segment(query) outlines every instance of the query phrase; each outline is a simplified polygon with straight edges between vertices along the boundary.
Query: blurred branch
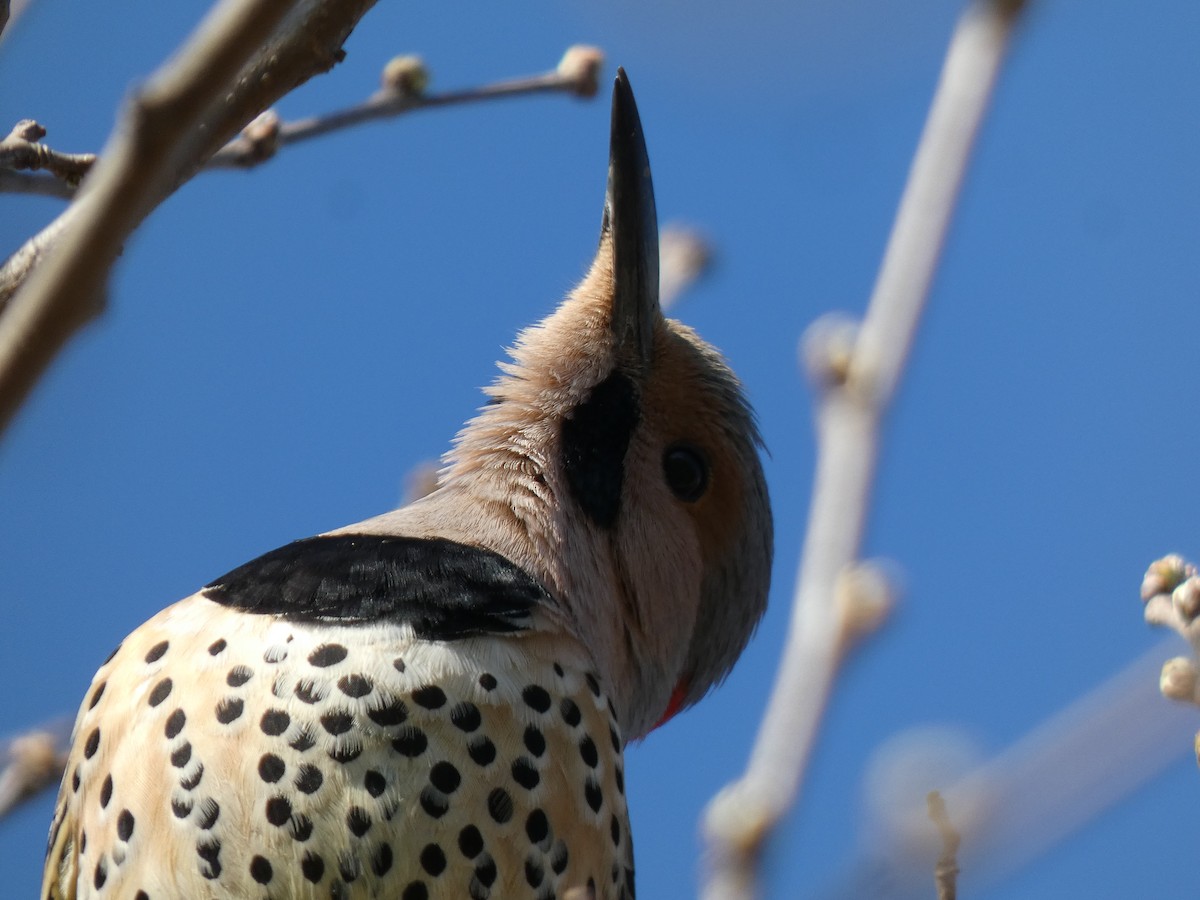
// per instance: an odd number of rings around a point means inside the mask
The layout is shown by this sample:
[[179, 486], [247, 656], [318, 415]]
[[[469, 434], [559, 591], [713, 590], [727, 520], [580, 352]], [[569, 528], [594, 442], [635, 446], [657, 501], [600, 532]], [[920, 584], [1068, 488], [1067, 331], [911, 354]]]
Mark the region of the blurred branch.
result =
[[[1156, 701], [1152, 675], [1173, 641], [1158, 645], [995, 756], [949, 778], [950, 786], [942, 792], [956, 810], [956, 823], [978, 883], [989, 882], [1030, 862], [1172, 765], [1187, 751], [1186, 735], [1195, 729], [1194, 711]], [[833, 898], [875, 897], [879, 900], [904, 900], [927, 897], [928, 864], [933, 854], [924, 806], [929, 781], [919, 774], [916, 782], [903, 773], [929, 773], [946, 743], [944, 734], [936, 747], [928, 743], [904, 751], [894, 740], [877, 750], [893, 777], [873, 783], [871, 799], [876, 819], [859, 856], [847, 865], [845, 875], [823, 896]]]
[[814, 324], [805, 338], [805, 355], [817, 392], [817, 468], [789, 635], [780, 671], [745, 774], [715, 797], [704, 819], [711, 868], [702, 893], [707, 900], [729, 900], [757, 896], [759, 859], [766, 840], [795, 801], [834, 678], [854, 635], [855, 605], [844, 602], [846, 576], [858, 559], [877, 454], [880, 422], [894, 394], [922, 312], [978, 127], [982, 121], [1021, 3], [1013, 0], [978, 0], [965, 11], [955, 30], [869, 306], [860, 327], [827, 319]]
[[109, 271], [129, 235], [159, 204], [195, 173], [199, 166], [262, 109], [314, 75], [327, 70], [341, 58], [343, 41], [374, 0], [222, 0], [196, 29], [176, 56], [162, 67], [130, 99], [101, 158], [87, 178], [77, 200], [63, 214], [0, 267], [0, 315], [0, 428], [5, 427], [50, 361], [71, 335], [101, 311]]
[[95, 154], [67, 154], [55, 151], [39, 142], [46, 134], [46, 130], [34, 120], [26, 119], [17, 123], [6, 138], [0, 141], [0, 169], [19, 170], [44, 170], [71, 186], [77, 185], [82, 178], [90, 169], [95, 160]]
[[956, 883], [959, 870], [957, 860], [957, 853], [961, 838], [949, 818], [943, 798], [936, 790], [927, 795], [928, 815], [937, 828], [942, 841], [942, 851], [935, 868], [935, 882], [938, 900], [956, 900]]
[[683, 225], [669, 224], [662, 229], [660, 236], [660, 287], [659, 294], [660, 306], [664, 312], [669, 310], [693, 285], [711, 270], [714, 249], [708, 239], [699, 233]]
[[57, 785], [62, 776], [69, 751], [70, 721], [64, 719], [37, 728], [25, 734], [11, 739], [0, 747], [0, 820], [24, 801], [45, 789]]

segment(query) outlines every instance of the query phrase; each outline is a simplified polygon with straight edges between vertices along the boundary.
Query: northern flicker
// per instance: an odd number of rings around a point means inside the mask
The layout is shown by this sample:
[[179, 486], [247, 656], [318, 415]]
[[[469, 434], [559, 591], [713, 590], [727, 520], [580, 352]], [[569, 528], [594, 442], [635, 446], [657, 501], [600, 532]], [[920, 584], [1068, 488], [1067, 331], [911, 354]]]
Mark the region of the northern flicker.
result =
[[98, 671], [82, 705], [51, 831], [42, 892], [43, 900], [230, 898], [434, 899], [634, 898], [633, 857], [623, 780], [623, 746], [699, 699], [727, 674], [765, 609], [773, 531], [752, 414], [735, 377], [715, 348], [659, 311], [657, 224], [647, 153], [632, 93], [622, 71], [614, 89], [608, 184], [599, 250], [587, 277], [550, 317], [521, 334], [481, 413], [460, 432], [433, 493], [399, 510], [276, 549], [224, 575], [137, 628]]

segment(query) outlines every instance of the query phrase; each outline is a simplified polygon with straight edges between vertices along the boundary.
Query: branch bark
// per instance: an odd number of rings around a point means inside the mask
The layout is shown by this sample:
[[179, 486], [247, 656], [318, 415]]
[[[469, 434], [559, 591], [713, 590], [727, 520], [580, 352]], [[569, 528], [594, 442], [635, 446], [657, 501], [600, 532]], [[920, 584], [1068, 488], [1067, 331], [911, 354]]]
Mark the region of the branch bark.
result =
[[811, 329], [805, 340], [807, 362], [817, 390], [817, 471], [785, 655], [745, 774], [716, 796], [704, 816], [710, 868], [702, 894], [708, 900], [757, 897], [762, 847], [799, 794], [807, 762], [837, 671], [861, 626], [854, 625], [862, 605], [846, 602], [846, 578], [858, 559], [879, 445], [880, 423], [894, 394], [923, 310], [977, 130], [983, 117], [1016, 19], [1024, 4], [1015, 0], [977, 0], [964, 14], [956, 27], [869, 306], [861, 327], [825, 320]]
[[0, 306], [9, 301], [0, 322], [0, 430], [5, 427], [56, 353], [76, 331], [101, 311], [108, 274], [126, 239], [157, 206], [197, 172], [200, 166], [257, 114], [310, 77], [328, 70], [342, 57], [342, 43], [375, 0], [221, 0], [172, 60], [162, 66], [129, 101], [99, 162], [86, 179], [78, 198], [64, 213], [11, 257], [0, 273]]

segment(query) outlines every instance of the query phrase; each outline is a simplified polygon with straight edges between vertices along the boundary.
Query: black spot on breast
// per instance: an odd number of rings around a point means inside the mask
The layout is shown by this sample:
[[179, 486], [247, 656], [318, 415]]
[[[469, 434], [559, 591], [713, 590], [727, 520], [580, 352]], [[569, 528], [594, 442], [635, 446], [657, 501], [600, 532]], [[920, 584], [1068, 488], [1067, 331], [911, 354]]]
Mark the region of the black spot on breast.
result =
[[614, 847], [619, 847], [621, 840], [621, 828], [620, 823], [615, 815], [611, 817], [610, 826], [610, 835]]
[[217, 839], [210, 836], [197, 844], [197, 854], [206, 865], [200, 865], [200, 871], [204, 878], [212, 880], [218, 878], [222, 869], [219, 859], [221, 848], [221, 842]]
[[542, 732], [535, 726], [530, 725], [526, 728], [524, 734], [524, 742], [526, 747], [533, 756], [537, 757], [541, 757], [546, 749], [546, 741]]
[[170, 754], [170, 762], [177, 768], [182, 768], [186, 766], [190, 760], [192, 755], [192, 745], [186, 741]]
[[495, 689], [498, 683], [496, 678], [492, 675], [488, 673], [482, 673], [479, 678], [479, 685], [486, 691], [491, 691]]
[[217, 801], [211, 798], [207, 798], [200, 803], [200, 816], [197, 823], [200, 828], [204, 830], [211, 830], [220, 816], [220, 807]]
[[375, 723], [383, 727], [389, 727], [401, 724], [407, 719], [407, 707], [400, 699], [393, 699], [385, 705], [377, 708], [367, 710], [368, 717]]
[[320, 716], [320, 722], [326, 732], [334, 736], [344, 734], [353, 727], [353, 714], [345, 710], [335, 710]]
[[181, 778], [180, 785], [184, 790], [190, 791], [196, 788], [201, 782], [204, 772], [204, 765], [198, 764], [194, 773], [190, 777]]
[[569, 698], [564, 698], [560, 703], [560, 713], [565, 723], [571, 727], [575, 727], [579, 725], [581, 721], [581, 713], [576, 703]]
[[423, 848], [419, 858], [421, 866], [429, 875], [437, 877], [446, 869], [447, 861], [444, 852], [436, 843], [430, 843]]
[[475, 736], [468, 743], [468, 752], [473, 761], [480, 766], [487, 766], [495, 760], [497, 753], [494, 743], [485, 736]]
[[627, 449], [640, 418], [639, 403], [633, 380], [621, 373], [615, 372], [593, 388], [587, 400], [580, 404], [561, 424], [561, 444], [562, 464], [573, 499], [595, 524], [603, 528], [613, 527], [619, 514]]
[[258, 768], [259, 775], [264, 782], [269, 783], [274, 783], [279, 781], [284, 775], [286, 770], [286, 766], [283, 760], [275, 754], [267, 753], [260, 757]]
[[587, 804], [594, 812], [599, 812], [603, 802], [603, 796], [602, 791], [599, 785], [593, 778], [590, 777], [586, 780], [584, 793]]
[[429, 786], [427, 786], [421, 790], [419, 801], [422, 808], [431, 818], [438, 819], [445, 815], [449, 808], [449, 804], [444, 794]]
[[489, 854], [485, 854], [475, 868], [475, 876], [484, 885], [489, 887], [494, 883], [497, 876], [497, 868], [493, 859]]
[[249, 667], [242, 665], [237, 665], [230, 669], [225, 680], [230, 687], [238, 687], [245, 684], [252, 676], [253, 672]]
[[93, 882], [96, 889], [99, 890], [105, 883], [107, 876], [106, 865], [103, 858], [97, 864], [94, 871], [94, 877]]
[[455, 766], [448, 762], [443, 761], [433, 765], [429, 776], [431, 784], [444, 794], [450, 794], [457, 790], [461, 783], [461, 776]]
[[372, 824], [372, 820], [368, 813], [360, 807], [355, 806], [350, 809], [347, 815], [346, 820], [347, 826], [352, 834], [357, 837], [363, 837], [370, 829]]
[[352, 674], [342, 677], [338, 682], [338, 687], [341, 692], [349, 697], [356, 698], [360, 698], [367, 695], [374, 689], [371, 681], [363, 676], [358, 674]]
[[164, 734], [169, 739], [173, 739], [178, 736], [186, 723], [186, 715], [182, 709], [177, 708], [171, 713], [166, 722], [164, 728]]
[[545, 713], [550, 709], [551, 703], [551, 699], [549, 693], [542, 687], [538, 685], [528, 685], [522, 692], [522, 697], [527, 705], [533, 709], [541, 713]]
[[312, 765], [306, 764], [301, 766], [295, 779], [295, 785], [297, 789], [306, 794], [311, 794], [320, 788], [323, 782], [323, 776], [319, 769]]
[[99, 797], [101, 808], [107, 808], [112, 796], [113, 782], [111, 775], [107, 775], [104, 780], [101, 789]]
[[469, 733], [479, 728], [482, 723], [481, 715], [478, 709], [474, 704], [467, 702], [462, 702], [453, 707], [450, 713], [451, 722], [462, 731]]
[[523, 787], [530, 790], [537, 786], [540, 781], [540, 775], [529, 759], [525, 757], [519, 757], [512, 763], [511, 773], [514, 780]]
[[171, 803], [173, 813], [177, 819], [184, 819], [188, 817], [192, 811], [193, 805], [191, 801], [186, 799], [173, 799]]
[[344, 764], [354, 761], [362, 754], [362, 745], [357, 743], [346, 744], [336, 747], [328, 752], [328, 756], [336, 762]]
[[145, 657], [145, 662], [149, 664], [158, 661], [167, 651], [169, 647], [169, 642], [165, 640], [153, 646], [147, 653]]
[[251, 875], [255, 881], [261, 884], [269, 884], [273, 877], [273, 868], [270, 862], [266, 858], [257, 855], [251, 860], [250, 867], [250, 871]]
[[473, 825], [468, 825], [461, 830], [458, 837], [458, 846], [463, 855], [468, 859], [472, 859], [482, 852], [484, 844], [482, 836], [478, 828]]
[[550, 858], [551, 866], [555, 874], [561, 874], [566, 869], [569, 858], [569, 853], [565, 842], [561, 840], [556, 841]]
[[495, 822], [502, 824], [510, 820], [513, 814], [513, 802], [511, 796], [502, 788], [496, 788], [488, 794], [487, 806], [489, 813]]
[[263, 732], [270, 736], [277, 736], [286, 731], [290, 724], [290, 717], [287, 712], [279, 709], [274, 709], [266, 711], [263, 716], [260, 722], [260, 726]]
[[156, 707], [162, 703], [170, 694], [173, 686], [172, 681], [169, 677], [160, 680], [152, 690], [148, 698], [148, 704], [152, 707]]
[[323, 668], [331, 666], [341, 662], [348, 656], [347, 648], [339, 644], [322, 644], [308, 656], [308, 662], [315, 667]]
[[425, 884], [419, 881], [415, 881], [408, 884], [402, 893], [401, 900], [428, 900], [428, 890]]
[[293, 749], [299, 752], [304, 752], [311, 748], [315, 745], [315, 740], [308, 726], [303, 726], [294, 738], [289, 742], [289, 746]]
[[411, 726], [403, 726], [398, 730], [397, 735], [392, 742], [393, 750], [407, 757], [415, 757], [423, 753], [427, 746], [427, 738], [421, 730]]
[[287, 824], [292, 814], [292, 807], [287, 798], [281, 796], [277, 796], [269, 799], [266, 804], [265, 809], [267, 821], [274, 826], [280, 827]]
[[379, 845], [371, 859], [372, 869], [377, 876], [383, 876], [390, 870], [393, 864], [393, 852], [390, 845], [386, 842]]
[[226, 649], [227, 643], [225, 639], [219, 639], [209, 646], [208, 651], [212, 656], [217, 656]]
[[544, 869], [540, 863], [534, 858], [527, 858], [525, 865], [525, 872], [526, 880], [530, 887], [536, 888], [541, 884], [544, 879]]
[[549, 834], [549, 825], [547, 817], [543, 810], [539, 809], [535, 809], [527, 818], [525, 827], [527, 836], [532, 844], [539, 844], [547, 838]]
[[106, 682], [101, 682], [96, 687], [90, 699], [88, 709], [94, 709], [99, 702], [106, 688]]
[[446, 696], [443, 690], [439, 687], [435, 685], [429, 685], [420, 688], [412, 693], [412, 700], [424, 708], [431, 710], [435, 710], [443, 706], [446, 702]]
[[579, 744], [579, 752], [584, 763], [590, 768], [595, 768], [598, 764], [598, 752], [595, 744], [590, 736], [585, 735], [581, 740]]
[[325, 869], [325, 865], [321, 856], [310, 851], [306, 852], [301, 862], [301, 871], [305, 878], [310, 882], [315, 884], [320, 882], [323, 877]]
[[[527, 628], [533, 606], [553, 603], [541, 584], [512, 562], [490, 551], [446, 540], [372, 535], [333, 535], [297, 541], [239, 567], [208, 585], [203, 592], [210, 600], [245, 611], [303, 621], [338, 621], [350, 624], [384, 620], [409, 624], [421, 640], [449, 641], [474, 635], [516, 632]], [[324, 667], [345, 659], [345, 647], [327, 644], [309, 655], [311, 665]]]
[[306, 680], [299, 680], [295, 686], [294, 691], [295, 696], [304, 703], [310, 704], [314, 704], [324, 699], [325, 694], [317, 688], [314, 682]]
[[135, 826], [135, 817], [128, 809], [124, 809], [118, 817], [117, 824], [117, 828], [118, 836], [121, 841], [129, 841], [133, 833]]
[[379, 797], [386, 791], [386, 781], [384, 777], [380, 772], [374, 770], [370, 770], [365, 773], [364, 780], [364, 786], [368, 792], [373, 797]]
[[92, 758], [97, 751], [99, 745], [100, 735], [100, 731], [99, 727], [95, 727], [89, 734], [85, 742], [84, 749], [84, 757], [88, 759]]
[[296, 841], [301, 843], [307, 841], [312, 835], [314, 828], [313, 822], [308, 816], [301, 814], [294, 814], [290, 821], [290, 825], [291, 837]]
[[244, 709], [244, 702], [241, 698], [225, 698], [219, 702], [216, 708], [216, 717], [219, 723], [224, 724], [229, 724], [241, 716]]

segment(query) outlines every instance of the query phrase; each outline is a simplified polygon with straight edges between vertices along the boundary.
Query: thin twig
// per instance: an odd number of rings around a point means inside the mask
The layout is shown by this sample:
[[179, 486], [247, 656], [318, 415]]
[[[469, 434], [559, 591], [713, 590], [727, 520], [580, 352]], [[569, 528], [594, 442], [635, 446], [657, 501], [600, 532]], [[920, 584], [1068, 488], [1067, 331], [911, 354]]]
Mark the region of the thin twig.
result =
[[[1155, 647], [1039, 725], [1010, 746], [958, 777], [942, 792], [956, 810], [956, 824], [968, 846], [976, 882], [992, 882], [1034, 860], [1176, 763], [1189, 750], [1187, 737], [1194, 728], [1194, 713], [1185, 707], [1156, 702], [1153, 674], [1174, 643], [1175, 638]], [[832, 889], [820, 896], [842, 898], [874, 897], [886, 900], [927, 897], [929, 847], [924, 797], [929, 784], [892, 781], [874, 783], [875, 818], [861, 854], [850, 861]], [[887, 756], [888, 768], [895, 773], [930, 772], [943, 751], [944, 735], [936, 746], [902, 742], [908, 756], [900, 756], [893, 741], [876, 751]]]
[[129, 102], [114, 134], [77, 200], [50, 226], [32, 239], [0, 269], [0, 306], [9, 301], [0, 322], [0, 429], [6, 426], [51, 359], [73, 334], [99, 312], [109, 272], [126, 239], [152, 210], [195, 173], [201, 164], [264, 108], [311, 76], [327, 70], [341, 58], [343, 41], [374, 0], [222, 0], [199, 26], [175, 58], [160, 68]]
[[[544, 93], [565, 93], [581, 97], [595, 96], [599, 75], [604, 60], [601, 50], [585, 46], [571, 46], [555, 69], [543, 73], [455, 91], [425, 94], [419, 85], [427, 76], [418, 61], [411, 57], [394, 59], [384, 70], [384, 87], [365, 102], [321, 116], [283, 122], [271, 110], [259, 116], [208, 160], [201, 170], [255, 167], [274, 157], [279, 149], [340, 130], [425, 109]], [[0, 141], [0, 192], [34, 193], [69, 198], [74, 195], [74, 187], [95, 162], [95, 154], [63, 154], [37, 142], [46, 132], [29, 119], [17, 125], [17, 129], [33, 124], [40, 133]], [[31, 169], [44, 168], [63, 179], [65, 186], [48, 179], [5, 179], [5, 170]]]
[[[569, 49], [555, 69], [538, 74], [455, 91], [427, 94], [413, 89], [407, 78], [398, 83], [388, 78], [391, 63], [384, 71], [385, 86], [362, 103], [321, 116], [286, 122], [274, 122], [258, 136], [241, 135], [230, 142], [208, 162], [206, 168], [253, 167], [272, 157], [277, 149], [350, 127], [426, 109], [541, 93], [566, 93], [584, 97], [594, 96], [597, 90], [599, 72], [603, 64], [603, 54], [595, 48], [577, 46]], [[411, 58], [402, 58], [417, 67], [421, 64]], [[420, 81], [426, 77], [422, 67]], [[404, 72], [411, 79], [412, 70]]]
[[34, 120], [26, 119], [17, 123], [6, 138], [0, 141], [0, 169], [21, 170], [45, 170], [70, 185], [77, 185], [95, 162], [95, 154], [65, 154], [39, 143], [46, 134], [46, 130]]
[[758, 893], [758, 862], [764, 843], [798, 795], [806, 765], [833, 682], [848, 645], [846, 604], [837, 602], [839, 583], [858, 557], [877, 454], [880, 421], [894, 393], [922, 312], [974, 139], [985, 111], [1021, 2], [978, 0], [964, 13], [955, 30], [867, 313], [858, 332], [821, 322], [807, 337], [808, 358], [817, 386], [817, 470], [788, 640], [781, 668], [745, 774], [715, 797], [704, 818], [711, 868], [702, 895], [709, 900], [755, 897]]
[[956, 888], [959, 871], [957, 855], [961, 839], [950, 820], [942, 796], [936, 791], [931, 791], [927, 796], [928, 815], [938, 830], [942, 841], [942, 850], [935, 867], [935, 882], [938, 900], [956, 900]]
[[57, 784], [61, 778], [69, 750], [70, 720], [64, 719], [37, 728], [0, 745], [0, 820], [23, 802], [45, 789]]

